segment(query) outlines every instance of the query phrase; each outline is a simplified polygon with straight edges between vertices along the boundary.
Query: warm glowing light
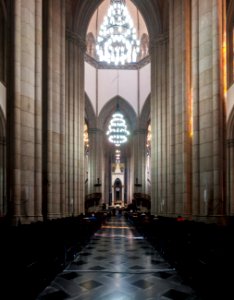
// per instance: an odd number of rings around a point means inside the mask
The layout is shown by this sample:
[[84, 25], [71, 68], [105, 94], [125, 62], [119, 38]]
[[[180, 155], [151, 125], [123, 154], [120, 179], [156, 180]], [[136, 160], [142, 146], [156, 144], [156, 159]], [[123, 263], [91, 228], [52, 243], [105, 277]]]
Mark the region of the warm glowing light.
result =
[[151, 145], [151, 136], [152, 138], [151, 129], [151, 124], [149, 124], [148, 127], [147, 135], [146, 140], [146, 145], [147, 153], [148, 157], [150, 155]]
[[85, 152], [87, 153], [89, 149], [89, 140], [88, 131], [88, 127], [86, 123], [84, 125], [84, 138]]
[[193, 137], [193, 90], [191, 86], [190, 91], [190, 111], [189, 126], [189, 131], [190, 137]]
[[227, 58], [226, 60], [227, 54], [227, 49], [226, 40], [226, 36], [225, 34], [223, 43], [222, 48], [222, 57], [223, 55], [222, 59], [223, 73], [223, 85], [224, 97], [226, 97], [227, 91]]

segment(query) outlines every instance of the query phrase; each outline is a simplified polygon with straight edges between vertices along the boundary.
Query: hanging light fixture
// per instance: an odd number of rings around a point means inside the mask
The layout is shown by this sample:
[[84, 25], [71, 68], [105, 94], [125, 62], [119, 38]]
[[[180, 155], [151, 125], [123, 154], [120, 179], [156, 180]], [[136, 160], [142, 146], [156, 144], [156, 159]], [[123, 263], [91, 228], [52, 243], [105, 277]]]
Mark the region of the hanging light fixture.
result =
[[123, 65], [126, 63], [137, 62], [137, 56], [140, 51], [140, 43], [137, 37], [136, 30], [134, 27], [132, 19], [125, 4], [125, 0], [111, 0], [111, 4], [106, 15], [102, 24], [97, 38], [96, 50], [100, 61], [106, 62], [110, 64], [119, 65]]
[[115, 155], [116, 163], [120, 163], [120, 161], [121, 151], [118, 149], [115, 150]]
[[127, 142], [129, 134], [130, 134], [127, 128], [126, 122], [123, 115], [119, 112], [118, 105], [117, 108], [116, 112], [112, 115], [112, 119], [111, 119], [108, 127], [108, 131], [106, 133], [107, 136], [109, 141], [117, 146], [117, 147], [126, 142]]

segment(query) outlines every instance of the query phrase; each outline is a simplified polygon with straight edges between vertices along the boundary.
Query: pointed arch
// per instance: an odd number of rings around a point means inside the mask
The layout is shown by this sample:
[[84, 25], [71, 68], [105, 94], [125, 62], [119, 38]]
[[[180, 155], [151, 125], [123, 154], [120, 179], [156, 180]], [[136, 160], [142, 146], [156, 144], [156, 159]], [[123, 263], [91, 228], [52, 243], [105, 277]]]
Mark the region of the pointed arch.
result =
[[85, 118], [88, 124], [89, 128], [96, 128], [96, 117], [94, 109], [92, 104], [87, 94], [85, 92]]
[[233, 107], [228, 118], [227, 125], [227, 139], [233, 139], [234, 137], [234, 107]]
[[146, 129], [148, 125], [148, 123], [150, 119], [150, 111], [151, 99], [151, 95], [150, 93], [146, 100], [142, 108], [140, 117], [139, 122], [139, 127], [143, 129]]
[[132, 132], [136, 129], [137, 117], [135, 112], [132, 106], [125, 100], [121, 97], [119, 96], [115, 96], [115, 97], [108, 101], [104, 106], [99, 114], [98, 119], [98, 126], [101, 130], [105, 129], [112, 115], [116, 109], [117, 102], [118, 102], [120, 111], [123, 113], [126, 120], [128, 124], [130, 131]]
[[[155, 39], [163, 30], [161, 14], [162, 14], [162, 5], [160, 0], [151, 1], [133, 0], [132, 1], [140, 11], [144, 19], [151, 39]], [[75, 13], [74, 14], [74, 19], [73, 26], [72, 30], [78, 33], [82, 40], [85, 41], [85, 34], [86, 34], [89, 22], [94, 12], [97, 8], [102, 2], [104, 0], [97, 0], [93, 1], [86, 0], [82, 1], [78, 1], [74, 9]]]

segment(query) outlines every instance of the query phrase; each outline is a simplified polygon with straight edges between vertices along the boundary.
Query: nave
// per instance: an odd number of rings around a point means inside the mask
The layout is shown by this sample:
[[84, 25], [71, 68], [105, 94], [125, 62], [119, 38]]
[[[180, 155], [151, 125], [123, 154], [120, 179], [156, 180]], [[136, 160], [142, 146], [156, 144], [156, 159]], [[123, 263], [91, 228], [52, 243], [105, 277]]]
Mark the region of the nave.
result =
[[182, 279], [177, 273], [159, 254], [135, 229], [124, 216], [117, 214], [106, 221], [102, 226], [92, 237], [90, 241], [67, 267], [38, 295], [37, 300], [55, 299], [98, 300], [145, 300], [156, 299], [167, 300], [171, 299], [178, 300], [199, 300], [193, 289], [185, 284]]

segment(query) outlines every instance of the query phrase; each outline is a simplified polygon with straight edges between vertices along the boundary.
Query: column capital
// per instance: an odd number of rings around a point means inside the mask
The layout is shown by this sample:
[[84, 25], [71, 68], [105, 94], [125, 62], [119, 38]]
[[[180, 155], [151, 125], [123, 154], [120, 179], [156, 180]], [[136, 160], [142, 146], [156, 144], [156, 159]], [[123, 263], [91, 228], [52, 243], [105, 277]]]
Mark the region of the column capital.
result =
[[68, 30], [66, 30], [66, 40], [74, 42], [79, 47], [84, 54], [86, 51], [86, 41], [78, 34], [72, 31]]

